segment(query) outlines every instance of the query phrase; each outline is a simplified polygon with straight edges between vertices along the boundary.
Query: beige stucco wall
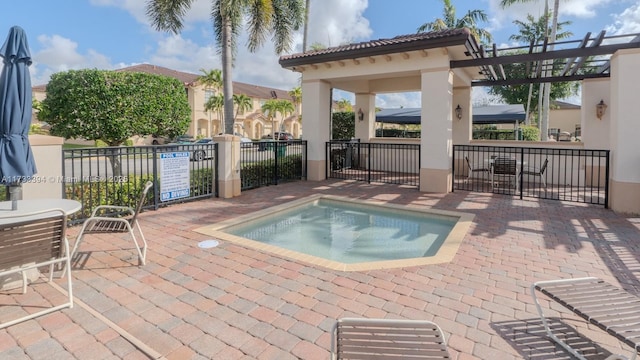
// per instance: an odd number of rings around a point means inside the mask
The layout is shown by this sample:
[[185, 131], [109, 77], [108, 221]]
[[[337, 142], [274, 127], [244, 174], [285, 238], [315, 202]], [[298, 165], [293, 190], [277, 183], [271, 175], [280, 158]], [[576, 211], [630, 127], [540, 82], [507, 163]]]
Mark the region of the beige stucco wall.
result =
[[637, 89], [640, 82], [640, 74], [637, 70], [640, 66], [640, 49], [630, 49], [617, 51], [611, 58], [611, 90], [610, 99], [604, 98], [604, 102], [610, 105], [602, 120], [603, 123], [610, 122], [611, 166], [611, 189], [610, 204], [612, 209], [616, 211], [640, 214], [640, 151], [638, 145], [638, 134], [640, 134], [640, 123], [637, 119], [637, 106], [638, 98]]
[[574, 135], [576, 126], [581, 124], [581, 109], [552, 109], [549, 113], [549, 128], [558, 128], [562, 131], [566, 131]]
[[37, 172], [31, 182], [23, 184], [23, 199], [54, 198], [58, 199], [63, 198], [63, 187], [62, 168], [63, 164], [62, 153], [63, 138], [43, 135], [29, 135], [29, 139], [34, 157], [36, 165]]

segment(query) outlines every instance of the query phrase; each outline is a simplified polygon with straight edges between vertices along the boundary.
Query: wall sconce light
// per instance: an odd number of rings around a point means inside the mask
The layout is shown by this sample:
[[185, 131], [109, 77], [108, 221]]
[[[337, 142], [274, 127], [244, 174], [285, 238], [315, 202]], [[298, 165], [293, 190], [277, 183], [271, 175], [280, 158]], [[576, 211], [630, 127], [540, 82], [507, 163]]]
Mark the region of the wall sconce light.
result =
[[357, 113], [358, 119], [359, 121], [363, 121], [364, 119], [364, 114], [361, 108], [359, 108]]
[[601, 120], [604, 114], [607, 107], [607, 106], [602, 99], [596, 106], [596, 114], [597, 118]]
[[458, 104], [456, 108], [455, 109], [455, 114], [458, 120], [460, 120], [462, 117], [462, 109], [459, 104]]

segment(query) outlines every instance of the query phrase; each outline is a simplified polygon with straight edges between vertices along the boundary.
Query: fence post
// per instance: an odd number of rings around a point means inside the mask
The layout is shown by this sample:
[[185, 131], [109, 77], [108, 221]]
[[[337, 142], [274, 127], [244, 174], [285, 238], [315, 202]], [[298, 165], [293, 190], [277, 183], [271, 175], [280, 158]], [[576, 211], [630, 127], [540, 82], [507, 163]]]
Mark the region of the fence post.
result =
[[218, 176], [218, 196], [222, 198], [231, 198], [240, 195], [241, 191], [240, 166], [240, 137], [227, 134], [213, 137], [214, 142], [217, 143], [218, 154], [216, 155], [218, 166], [217, 172]]
[[153, 192], [154, 210], [158, 210], [160, 205], [159, 192], [160, 192], [159, 185], [158, 165], [157, 165], [160, 160], [158, 155], [157, 147], [153, 145], [152, 150], [152, 156], [153, 160], [152, 169], [153, 183], [154, 181]]
[[367, 143], [368, 149], [368, 158], [367, 177], [367, 183], [371, 183], [371, 160], [372, 156], [371, 147], [372, 144], [371, 143]]

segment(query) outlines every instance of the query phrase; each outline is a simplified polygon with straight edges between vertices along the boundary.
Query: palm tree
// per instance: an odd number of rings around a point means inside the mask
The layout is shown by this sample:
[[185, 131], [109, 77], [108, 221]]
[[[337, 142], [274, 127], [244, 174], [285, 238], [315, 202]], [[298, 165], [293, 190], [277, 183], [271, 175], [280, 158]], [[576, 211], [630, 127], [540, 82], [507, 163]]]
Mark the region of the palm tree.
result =
[[[278, 103], [277, 110], [282, 116], [283, 121], [287, 116], [295, 113], [295, 108], [292, 102], [291, 101], [282, 99], [277, 101]], [[284, 123], [280, 125], [282, 126]], [[282, 128], [281, 131], [283, 130]]]
[[[224, 103], [224, 96], [221, 94], [217, 94], [213, 96], [212, 96], [205, 102], [204, 106], [204, 110], [209, 112], [212, 111], [216, 111], [218, 115], [218, 119], [222, 122]], [[208, 133], [211, 134], [211, 132]]]
[[[211, 18], [215, 32], [216, 42], [221, 52], [224, 102], [224, 125], [225, 133], [233, 134], [233, 93], [232, 72], [233, 56], [237, 47], [237, 40], [245, 18], [248, 29], [248, 41], [247, 46], [250, 52], [255, 52], [264, 42], [269, 35], [273, 40], [276, 53], [281, 54], [290, 48], [293, 32], [299, 29], [304, 19], [304, 0], [281, 0], [277, 1], [269, 0], [258, 1], [236, 0], [211, 0]], [[157, 30], [170, 31], [177, 34], [183, 27], [183, 19], [194, 0], [147, 0], [146, 7], [147, 16], [151, 19], [152, 26]]]
[[492, 35], [488, 31], [478, 27], [478, 21], [488, 22], [488, 17], [483, 10], [470, 10], [461, 18], [457, 19], [455, 7], [451, 4], [451, 0], [443, 0], [444, 6], [443, 12], [444, 18], [438, 18], [431, 22], [425, 23], [418, 28], [416, 32], [437, 31], [441, 31], [451, 29], [468, 28], [479, 43], [480, 42], [491, 43], [492, 39]]
[[[549, 22], [549, 12], [537, 20], [530, 14], [527, 15], [527, 22], [516, 20], [512, 21], [519, 29], [518, 34], [511, 35], [509, 39], [524, 43], [540, 43], [545, 39], [550, 30], [548, 26]], [[527, 103], [527, 109], [525, 121], [525, 125], [530, 125], [530, 106], [533, 90], [533, 84], [529, 84], [529, 93]], [[566, 31], [555, 34], [557, 39], [563, 39], [568, 38], [574, 34], [570, 31]], [[571, 21], [566, 21], [557, 24], [557, 29], [559, 30], [566, 25], [570, 25]]]
[[342, 99], [338, 101], [337, 102], [337, 106], [339, 110], [340, 111], [344, 112], [348, 112], [353, 111], [353, 107], [350, 101], [346, 99]]
[[295, 109], [295, 113], [298, 115], [298, 119], [299, 121], [301, 115], [300, 114], [298, 110], [302, 100], [302, 90], [300, 86], [294, 88], [288, 92], [289, 96], [291, 96], [293, 105]]
[[[204, 69], [199, 69], [203, 74], [197, 80], [204, 85], [205, 89], [213, 89], [216, 93], [219, 92], [222, 87], [223, 83], [222, 76], [222, 71], [219, 69], [213, 69], [208, 71]], [[208, 136], [212, 136], [211, 130], [211, 110], [208, 111], [209, 116], [208, 129]], [[223, 119], [218, 118], [222, 123]], [[207, 101], [211, 98], [212, 97], [208, 97]], [[205, 106], [206, 109], [206, 103]]]
[[278, 112], [279, 107], [278, 100], [273, 99], [265, 101], [261, 108], [262, 113], [264, 114], [271, 123], [271, 133], [273, 139], [275, 136], [275, 118]]
[[[547, 83], [542, 83], [540, 84], [542, 91], [542, 102], [539, 107], [542, 112], [541, 116], [539, 116], [539, 125], [541, 138], [542, 142], [548, 140], [548, 130], [550, 90], [551, 84]], [[556, 38], [558, 23], [559, 0], [554, 0], [554, 6], [551, 30], [549, 51], [553, 51]], [[501, 0], [500, 4], [502, 9], [515, 3], [528, 2], [537, 0]], [[548, 0], [545, 0], [545, 7], [544, 14], [549, 14], [549, 4]], [[548, 66], [545, 66], [545, 76], [548, 76]], [[546, 25], [544, 29], [548, 29], [548, 25]]]
[[307, 48], [308, 32], [309, 12], [310, 8], [310, 0], [306, 0], [305, 2], [304, 19], [303, 41], [302, 48], [302, 53], [306, 52]]
[[[248, 96], [244, 94], [235, 95], [234, 93], [233, 98], [233, 102], [235, 103], [236, 107], [236, 114], [234, 120], [235, 121], [237, 121], [237, 118], [239, 113], [243, 113], [249, 110], [253, 109], [253, 103], [252, 99]], [[244, 125], [243, 128], [244, 130]]]

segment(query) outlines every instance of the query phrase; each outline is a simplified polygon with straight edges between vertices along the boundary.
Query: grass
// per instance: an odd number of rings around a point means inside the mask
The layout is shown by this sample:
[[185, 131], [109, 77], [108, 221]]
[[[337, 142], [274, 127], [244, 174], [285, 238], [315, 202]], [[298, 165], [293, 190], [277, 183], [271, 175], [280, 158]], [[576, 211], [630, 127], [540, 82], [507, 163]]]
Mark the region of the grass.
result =
[[63, 146], [63, 150], [68, 149], [88, 148], [92, 148], [96, 146], [94, 145], [84, 145], [76, 144], [64, 143]]

